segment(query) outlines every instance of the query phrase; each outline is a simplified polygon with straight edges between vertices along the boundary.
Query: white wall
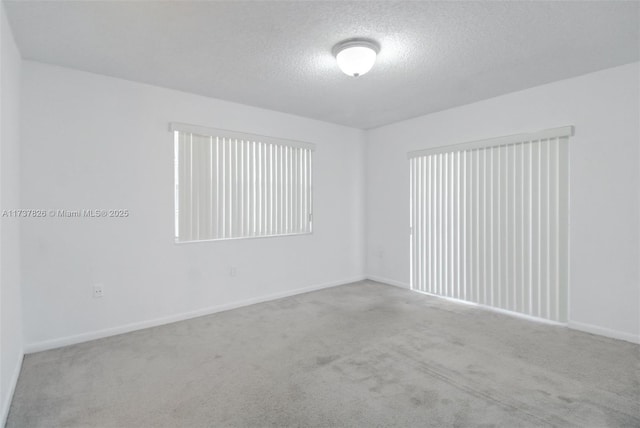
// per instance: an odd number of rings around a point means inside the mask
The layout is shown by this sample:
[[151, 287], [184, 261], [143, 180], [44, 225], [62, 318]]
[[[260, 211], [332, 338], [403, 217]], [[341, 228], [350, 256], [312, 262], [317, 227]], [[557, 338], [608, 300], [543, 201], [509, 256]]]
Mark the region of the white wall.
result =
[[[31, 351], [81, 341], [233, 305], [291, 293], [304, 289], [356, 280], [364, 276], [363, 249], [366, 245], [367, 276], [398, 284], [408, 284], [408, 150], [575, 124], [577, 134], [571, 141], [571, 322], [574, 327], [635, 341], [640, 333], [639, 304], [639, 147], [638, 64], [627, 65], [507, 95], [365, 132], [322, 122], [112, 78], [27, 61], [23, 63], [22, 153], [22, 207], [43, 209], [126, 208], [133, 214], [127, 219], [32, 219], [22, 221], [22, 265], [26, 347]], [[314, 142], [318, 145], [315, 160], [315, 233], [310, 236], [173, 245], [172, 139], [166, 128], [170, 120]], [[91, 286], [96, 283], [105, 285], [105, 298], [92, 299]], [[238, 276], [230, 277], [229, 267], [237, 267]]]
[[[0, 372], [0, 426], [4, 426], [23, 356], [22, 325], [20, 289], [20, 267], [19, 220], [0, 216]], [[0, 210], [19, 208], [19, 130], [21, 57], [13, 39], [12, 33], [5, 15], [3, 2], [0, 6], [0, 181]]]
[[407, 152], [412, 150], [459, 143], [568, 125], [576, 125], [576, 135], [570, 142], [570, 325], [576, 328], [637, 342], [640, 333], [639, 220], [639, 161], [640, 131], [639, 85], [640, 67], [638, 62], [514, 93], [371, 130], [367, 134], [367, 250], [367, 275], [397, 284], [409, 286], [408, 202], [409, 198]]
[[[363, 237], [364, 131], [275, 112], [83, 72], [26, 61], [23, 65], [22, 178], [22, 207], [51, 209], [126, 208], [132, 213], [127, 219], [32, 219], [23, 229], [22, 244], [26, 350], [33, 351], [139, 327], [149, 320], [171, 321], [187, 314], [205, 313], [208, 309], [293, 292], [303, 288], [343, 283], [361, 279], [364, 273]], [[314, 231], [313, 235], [175, 245], [173, 241], [173, 140], [167, 125], [175, 121], [311, 142], [317, 145], [314, 157]], [[92, 284], [103, 283], [106, 296], [100, 299], [92, 298]], [[237, 276], [230, 277], [230, 266], [237, 266]]]

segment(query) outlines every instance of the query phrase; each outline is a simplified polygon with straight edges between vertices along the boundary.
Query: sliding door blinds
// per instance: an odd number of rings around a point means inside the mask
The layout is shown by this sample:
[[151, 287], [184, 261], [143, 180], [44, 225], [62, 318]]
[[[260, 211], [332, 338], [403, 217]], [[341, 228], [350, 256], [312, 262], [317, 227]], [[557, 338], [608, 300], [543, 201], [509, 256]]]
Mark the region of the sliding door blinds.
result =
[[175, 238], [177, 242], [185, 242], [289, 235], [312, 233], [312, 162], [313, 144], [182, 124], [171, 123], [170, 129], [174, 134], [175, 166]]
[[458, 145], [418, 151], [409, 153], [410, 173], [410, 228], [411, 285], [412, 289], [432, 294], [459, 299], [560, 322], [567, 320], [568, 270], [568, 142], [574, 127], [563, 127], [532, 134], [524, 134]]

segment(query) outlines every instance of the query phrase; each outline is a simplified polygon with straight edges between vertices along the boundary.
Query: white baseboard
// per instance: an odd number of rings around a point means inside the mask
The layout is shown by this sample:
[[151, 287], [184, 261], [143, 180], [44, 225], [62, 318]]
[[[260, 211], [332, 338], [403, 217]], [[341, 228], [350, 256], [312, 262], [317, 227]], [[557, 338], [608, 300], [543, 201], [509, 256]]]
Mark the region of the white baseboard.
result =
[[4, 427], [6, 424], [10, 408], [17, 384], [18, 379], [21, 369], [23, 360], [23, 356], [21, 356], [18, 361], [15, 368], [10, 381], [9, 391], [2, 405], [2, 410], [0, 422], [0, 427]]
[[517, 318], [523, 319], [528, 321], [550, 325], [567, 327], [566, 323], [520, 313], [487, 305], [468, 301], [456, 298], [448, 297], [421, 291], [415, 290], [415, 292], [431, 296], [440, 299], [477, 308], [488, 311], [502, 314]]
[[410, 286], [401, 282], [374, 276], [367, 276], [367, 279], [386, 284], [406, 289], [421, 294], [456, 303], [476, 307], [485, 310], [523, 319], [534, 322], [559, 326], [566, 326], [566, 323], [562, 323], [549, 320], [542, 318], [527, 315], [486, 305], [476, 303], [454, 298], [434, 294], [417, 290], [410, 290]]
[[[57, 348], [139, 330], [158, 326], [225, 311], [241, 307], [314, 291], [347, 284], [367, 279], [405, 289], [410, 289], [408, 284], [398, 281], [373, 275], [367, 275], [300, 288], [272, 294], [255, 298], [218, 305], [184, 313], [124, 325], [76, 335], [39, 342], [32, 343], [25, 345], [25, 354], [33, 353]], [[640, 337], [635, 335], [579, 322], [569, 321], [568, 328], [630, 342], [640, 344]], [[12, 380], [12, 388], [15, 388], [21, 365], [22, 359]], [[3, 417], [6, 418], [11, 400], [7, 403], [3, 403]], [[12, 397], [13, 389], [10, 395]]]
[[[626, 341], [640, 345], [640, 336], [635, 335], [628, 333], [597, 326], [574, 321], [570, 321], [566, 323], [560, 323], [540, 318], [492, 307], [468, 302], [462, 300], [435, 295], [428, 293], [418, 292], [424, 294], [454, 302], [464, 304], [471, 304], [480, 308], [524, 319], [535, 322], [543, 323], [552, 325], [565, 326], [571, 329], [620, 340]], [[411, 289], [409, 285], [404, 283], [386, 278], [371, 275], [367, 275], [367, 279], [374, 281], [407, 289]]]
[[629, 342], [637, 344], [640, 344], [640, 336], [625, 332], [610, 329], [589, 324], [573, 321], [568, 321], [568, 327], [572, 329], [584, 332], [598, 335]]
[[410, 289], [410, 285], [409, 284], [394, 280], [387, 278], [377, 276], [373, 275], [367, 275], [366, 278], [367, 279], [377, 282], [383, 283], [388, 285], [392, 285], [398, 287], [406, 289]]
[[214, 306], [160, 318], [137, 322], [120, 326], [55, 339], [32, 343], [25, 345], [25, 354], [44, 351], [103, 338], [181, 321], [225, 311], [264, 302], [323, 289], [347, 284], [359, 281], [364, 280], [365, 276], [358, 276], [342, 280], [329, 282], [267, 295], [259, 297]]

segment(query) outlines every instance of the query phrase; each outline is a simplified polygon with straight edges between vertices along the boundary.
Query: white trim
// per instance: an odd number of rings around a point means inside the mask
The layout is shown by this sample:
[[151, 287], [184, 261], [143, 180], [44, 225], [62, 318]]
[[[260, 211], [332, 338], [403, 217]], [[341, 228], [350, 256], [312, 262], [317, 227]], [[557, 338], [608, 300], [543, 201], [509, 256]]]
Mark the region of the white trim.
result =
[[23, 360], [24, 355], [21, 355], [12, 375], [9, 386], [9, 389], [6, 397], [2, 405], [2, 412], [0, 422], [0, 427], [4, 427], [6, 424], [17, 383], [22, 366]]
[[315, 144], [306, 142], [273, 137], [228, 130], [212, 128], [196, 125], [173, 122], [169, 123], [169, 132], [182, 132], [195, 134], [204, 136], [226, 138], [248, 141], [253, 141], [290, 147], [295, 147], [312, 150], [315, 150]]
[[546, 319], [503, 309], [468, 301], [434, 294], [418, 290], [411, 290], [411, 291], [449, 301], [455, 303], [474, 307], [492, 312], [498, 313], [534, 322], [556, 326], [566, 326], [567, 324]]
[[388, 285], [404, 288], [409, 291], [452, 302], [458, 304], [475, 307], [481, 309], [503, 314], [531, 321], [550, 325], [561, 326], [566, 326], [566, 324], [528, 315], [476, 303], [454, 298], [442, 296], [418, 290], [412, 290], [407, 284], [397, 281], [369, 275], [366, 278], [368, 279]]
[[569, 320], [568, 324], [568, 328], [579, 331], [607, 337], [614, 339], [622, 340], [636, 344], [640, 344], [640, 336], [607, 328], [584, 323]]
[[440, 153], [452, 152], [464, 150], [470, 150], [485, 147], [493, 147], [518, 143], [557, 138], [569, 137], [574, 135], [574, 126], [564, 126], [531, 133], [525, 133], [506, 136], [445, 146], [440, 146], [432, 148], [412, 151], [407, 154], [408, 159]]
[[377, 276], [371, 275], [367, 275], [365, 279], [369, 280], [401, 288], [405, 289], [410, 290], [410, 285], [407, 283]]
[[313, 230], [308, 232], [291, 233], [277, 234], [266, 235], [250, 236], [241, 236], [229, 238], [222, 238], [206, 239], [183, 241], [179, 241], [177, 237], [174, 237], [174, 243], [178, 245], [192, 244], [197, 243], [218, 242], [223, 241], [244, 240], [257, 239], [270, 238], [289, 237], [296, 236], [313, 235]]
[[199, 317], [264, 302], [323, 289], [357, 282], [365, 279], [363, 275], [350, 278], [310, 286], [271, 294], [260, 297], [218, 305], [187, 312], [149, 320], [137, 322], [86, 333], [43, 341], [32, 343], [25, 345], [25, 354], [29, 354], [85, 342], [117, 335]]
[[615, 330], [570, 320], [566, 323], [561, 323], [523, 314], [461, 300], [432, 294], [416, 290], [410, 290], [407, 284], [397, 281], [385, 278], [369, 275], [367, 275], [366, 279], [392, 286], [404, 288], [418, 293], [464, 305], [477, 307], [478, 308], [519, 318], [534, 322], [550, 325], [566, 327], [570, 329], [593, 334], [614, 339], [626, 341], [636, 344], [640, 344], [640, 336]]

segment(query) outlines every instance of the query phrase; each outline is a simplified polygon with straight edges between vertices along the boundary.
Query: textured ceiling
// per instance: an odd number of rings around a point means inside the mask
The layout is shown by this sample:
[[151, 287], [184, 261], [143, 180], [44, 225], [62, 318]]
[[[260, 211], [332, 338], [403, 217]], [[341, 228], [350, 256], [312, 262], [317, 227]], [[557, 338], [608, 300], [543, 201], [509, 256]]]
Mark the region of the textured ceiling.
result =
[[[639, 59], [639, 2], [265, 2], [39, 1], [4, 1], [16, 40], [24, 58], [166, 87], [361, 128], [374, 127], [565, 78], [635, 61]], [[382, 45], [378, 60], [371, 72], [354, 80], [339, 71], [330, 51], [335, 43], [350, 37], [371, 37]]]

